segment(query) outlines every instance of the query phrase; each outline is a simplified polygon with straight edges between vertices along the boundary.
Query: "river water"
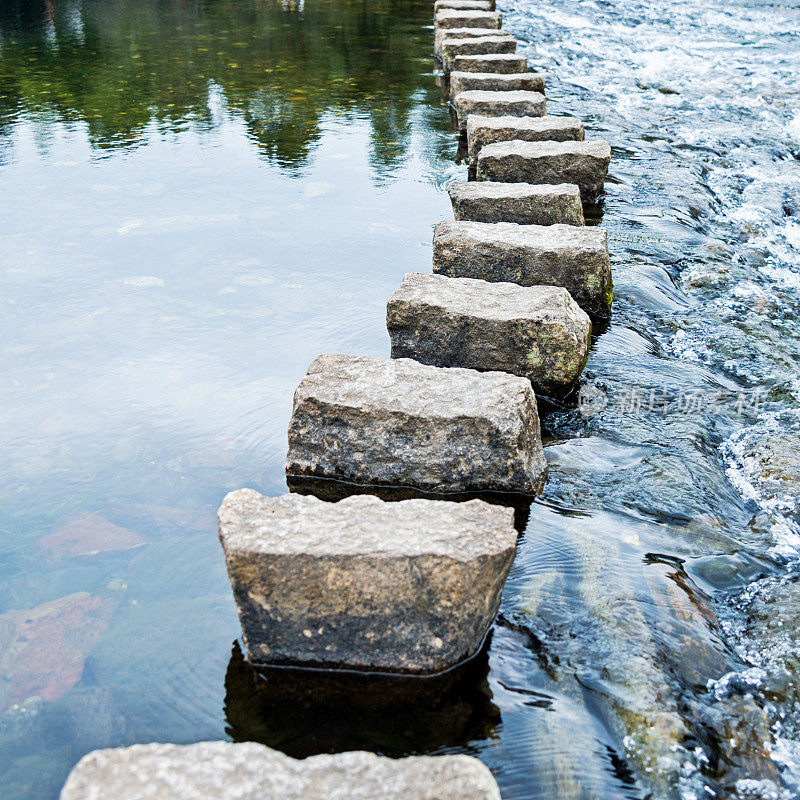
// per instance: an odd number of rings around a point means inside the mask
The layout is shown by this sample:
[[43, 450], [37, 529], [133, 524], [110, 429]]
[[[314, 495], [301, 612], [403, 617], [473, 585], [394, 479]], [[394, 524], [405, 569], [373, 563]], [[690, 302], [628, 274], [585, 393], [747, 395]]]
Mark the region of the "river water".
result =
[[583, 117], [589, 138], [608, 138], [614, 154], [603, 213], [616, 274], [613, 323], [596, 335], [581, 394], [544, 416], [551, 480], [530, 511], [493, 638], [465, 676], [446, 692], [357, 709], [312, 679], [257, 680], [240, 657], [235, 613], [214, 526], [214, 512], [225, 491], [249, 485], [271, 495], [286, 491], [282, 468], [292, 392], [310, 360], [321, 351], [388, 355], [384, 302], [406, 271], [429, 271], [432, 224], [451, 217], [444, 185], [465, 174], [433, 74], [430, 2], [89, 1], [35, 2], [0, 0], [0, 354], [4, 378], [0, 391], [0, 722], [0, 784], [9, 800], [54, 799], [70, 767], [89, 749], [148, 741], [257, 740], [296, 755], [363, 747], [390, 754], [468, 752], [492, 767], [505, 798], [776, 797], [800, 793], [800, 693], [798, 689], [800, 420], [800, 4], [744, 2], [501, 2], [506, 27], [523, 42], [532, 64], [548, 70], [549, 111]]

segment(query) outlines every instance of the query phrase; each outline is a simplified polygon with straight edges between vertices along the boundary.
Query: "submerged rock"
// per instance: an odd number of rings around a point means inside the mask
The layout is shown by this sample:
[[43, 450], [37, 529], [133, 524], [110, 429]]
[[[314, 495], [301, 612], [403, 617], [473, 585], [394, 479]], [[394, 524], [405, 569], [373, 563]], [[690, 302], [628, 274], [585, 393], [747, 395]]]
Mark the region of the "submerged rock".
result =
[[527, 91], [492, 91], [472, 90], [457, 94], [453, 103], [458, 119], [460, 130], [466, 130], [468, 116], [474, 115], [487, 116], [541, 117], [546, 115], [546, 101], [544, 95], [539, 92]]
[[610, 314], [613, 284], [605, 230], [600, 228], [559, 225], [544, 226], [501, 223], [458, 222], [437, 223], [433, 243], [433, 272], [451, 277], [466, 277], [492, 281], [511, 282], [526, 286], [540, 285], [561, 286], [566, 288], [581, 308], [597, 318], [607, 318]]
[[582, 122], [578, 118], [547, 115], [539, 117], [498, 116], [494, 117], [475, 114], [469, 116], [466, 127], [469, 160], [471, 165], [476, 165], [478, 154], [484, 146], [492, 143], [516, 140], [521, 141], [583, 141], [585, 133]]
[[463, 72], [451, 72], [449, 77], [450, 85], [450, 97], [451, 101], [461, 92], [476, 90], [489, 91], [531, 91], [543, 94], [545, 90], [545, 77], [543, 73], [517, 73], [507, 74]]
[[350, 668], [386, 672], [435, 673], [450, 668], [477, 652], [494, 618], [514, 553], [516, 538], [512, 509], [475, 500], [462, 503], [419, 499], [388, 503], [369, 495], [356, 495], [332, 504], [296, 493], [270, 499], [248, 489], [228, 494], [219, 511], [219, 531], [249, 657], [257, 663]]
[[471, 55], [454, 55], [451, 67], [453, 71], [468, 72], [510, 74], [528, 72], [527, 60], [525, 56], [514, 54], [498, 54], [486, 53]]
[[456, 57], [465, 55], [506, 54], [515, 54], [517, 41], [512, 36], [487, 36], [485, 37], [462, 38], [460, 39], [446, 38], [442, 41], [441, 48], [442, 60], [446, 70], [450, 69]]
[[524, 287], [510, 283], [496, 283], [464, 278], [449, 278], [441, 275], [411, 274], [405, 276], [401, 285], [388, 302], [387, 325], [392, 343], [392, 357], [410, 358], [439, 367], [464, 367], [481, 370], [501, 370], [529, 378], [537, 392], [562, 393], [572, 386], [578, 378], [587, 359], [591, 328], [590, 320], [565, 289], [547, 286]]
[[538, 183], [574, 183], [580, 186], [582, 194], [589, 199], [593, 199], [602, 192], [610, 160], [610, 146], [604, 141], [583, 142], [579, 141], [544, 141], [538, 142], [508, 141], [484, 145], [477, 156], [477, 175], [479, 180]]
[[336, 800], [467, 800], [500, 800], [499, 790], [489, 770], [475, 758], [463, 755], [410, 757], [402, 759], [392, 759], [361, 751], [316, 756], [303, 760], [296, 760], [256, 743], [234, 743], [219, 741], [188, 745], [150, 744], [96, 751], [84, 756], [71, 773], [62, 791], [60, 800], [166, 800]]
[[435, 13], [435, 25], [436, 29], [453, 28], [477, 28], [498, 29], [502, 28], [502, 15], [498, 12], [468, 9], [446, 9]]
[[541, 225], [564, 224], [578, 226], [584, 225], [584, 220], [579, 188], [572, 184], [548, 184], [504, 183], [482, 181], [456, 182], [449, 184], [448, 191], [456, 220], [490, 223], [507, 222], [525, 225]]
[[286, 469], [289, 475], [328, 478], [362, 484], [415, 488], [435, 492], [489, 491], [539, 493], [546, 473], [535, 397], [527, 380], [501, 373], [429, 367], [407, 359], [394, 360], [344, 355], [318, 356], [295, 392]]
[[132, 531], [114, 524], [98, 513], [82, 513], [70, 519], [51, 533], [43, 537], [39, 543], [48, 561], [59, 562], [74, 557], [95, 555], [99, 553], [127, 550], [146, 544], [145, 540]]

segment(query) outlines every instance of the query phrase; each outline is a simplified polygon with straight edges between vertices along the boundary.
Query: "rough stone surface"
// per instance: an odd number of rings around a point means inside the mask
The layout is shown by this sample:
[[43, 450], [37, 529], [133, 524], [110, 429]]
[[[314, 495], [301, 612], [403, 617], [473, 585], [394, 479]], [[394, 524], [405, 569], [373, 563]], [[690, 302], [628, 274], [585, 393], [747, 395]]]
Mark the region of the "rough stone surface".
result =
[[247, 489], [228, 494], [219, 511], [219, 531], [249, 658], [256, 663], [341, 667], [386, 672], [436, 673], [453, 666], [477, 652], [495, 616], [517, 541], [512, 509], [474, 499], [463, 503], [421, 499], [387, 502], [370, 495], [355, 495], [333, 504], [295, 493], [272, 499]]
[[434, 40], [434, 53], [437, 57], [441, 57], [441, 49], [443, 41], [450, 39], [483, 38], [488, 37], [506, 37], [510, 34], [501, 29], [475, 28], [442, 28], [435, 31]]
[[537, 392], [561, 394], [576, 382], [587, 359], [591, 330], [590, 320], [564, 288], [550, 286], [523, 287], [512, 283], [490, 282], [466, 278], [452, 278], [434, 274], [409, 274], [389, 299], [387, 311], [387, 324], [392, 344], [392, 357], [411, 358], [433, 366], [505, 371], [528, 378]]
[[567, 182], [579, 185], [583, 196], [590, 199], [601, 193], [610, 161], [610, 145], [604, 141], [583, 142], [577, 141], [551, 141], [537, 142], [509, 141], [485, 145], [479, 152], [477, 162], [477, 174], [479, 180], [540, 183], [560, 183]]
[[445, 38], [442, 42], [441, 49], [441, 57], [446, 71], [450, 70], [455, 57], [460, 55], [489, 54], [514, 54], [516, 50], [517, 40], [510, 36], [489, 36], [485, 37], [462, 38], [458, 39]]
[[579, 305], [592, 316], [601, 319], [609, 317], [613, 284], [605, 230], [597, 227], [519, 225], [511, 223], [486, 223], [457, 221], [438, 223], [435, 228], [433, 244], [433, 272], [451, 277], [468, 277], [497, 282], [513, 282], [524, 286], [551, 285], [565, 287]]
[[500, 29], [502, 25], [502, 15], [498, 12], [468, 9], [442, 10], [435, 14], [435, 25], [436, 29], [449, 28], [479, 28]]
[[318, 356], [295, 392], [286, 469], [289, 475], [336, 479], [361, 484], [414, 488], [437, 492], [489, 491], [535, 493], [541, 489], [546, 472], [535, 397], [527, 380], [502, 373], [429, 367], [407, 359], [396, 360], [344, 355]]
[[486, 53], [470, 55], [454, 55], [451, 66], [453, 71], [487, 73], [512, 74], [517, 73], [524, 73], [528, 71], [527, 57], [521, 55], [497, 53]]
[[575, 184], [543, 184], [503, 183], [482, 181], [452, 183], [447, 187], [456, 220], [490, 223], [509, 222], [525, 225], [544, 225], [561, 224], [581, 226], [584, 222], [579, 189]]
[[540, 117], [546, 115], [546, 103], [545, 96], [539, 92], [527, 91], [491, 91], [473, 90], [459, 93], [454, 99], [453, 103], [458, 119], [459, 126], [462, 130], [466, 130], [467, 118], [474, 113], [483, 116], [529, 116]]
[[299, 761], [257, 743], [236, 743], [219, 741], [188, 745], [150, 744], [95, 751], [83, 757], [70, 775], [61, 793], [61, 800], [500, 800], [499, 790], [489, 770], [477, 759], [466, 755], [422, 756], [393, 759], [361, 751], [315, 756]]
[[450, 83], [450, 96], [451, 100], [461, 92], [476, 90], [491, 91], [530, 91], [544, 93], [545, 89], [545, 76], [541, 73], [518, 73], [514, 74], [451, 72], [449, 77]]
[[487, 144], [514, 140], [527, 141], [583, 141], [585, 136], [582, 122], [578, 118], [547, 115], [539, 117], [485, 116], [475, 114], [470, 116], [467, 122], [467, 132], [468, 152], [470, 163], [475, 164], [479, 152]]
[[434, 4], [434, 16], [443, 10], [471, 10], [494, 11], [492, 0], [437, 0]]

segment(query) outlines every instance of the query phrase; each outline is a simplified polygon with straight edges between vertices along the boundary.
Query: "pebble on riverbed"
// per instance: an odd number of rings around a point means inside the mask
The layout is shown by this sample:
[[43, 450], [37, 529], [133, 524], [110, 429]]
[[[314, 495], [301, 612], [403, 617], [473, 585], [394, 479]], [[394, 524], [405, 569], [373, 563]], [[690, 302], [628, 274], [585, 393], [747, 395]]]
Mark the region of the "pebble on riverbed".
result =
[[327, 355], [316, 358], [295, 392], [286, 469], [288, 476], [326, 478], [359, 484], [412, 488], [435, 492], [471, 492], [490, 491], [538, 494], [547, 475], [535, 398], [528, 380], [502, 373], [430, 367], [407, 359], [397, 360], [345, 355]]
[[450, 96], [451, 102], [459, 93], [473, 90], [494, 91], [531, 91], [543, 94], [545, 90], [545, 76], [541, 73], [518, 73], [514, 74], [451, 72], [449, 77], [450, 85]]
[[387, 324], [392, 343], [392, 357], [411, 358], [434, 366], [506, 371], [530, 379], [537, 393], [560, 394], [569, 389], [577, 380], [587, 359], [591, 329], [590, 319], [563, 288], [548, 286], [523, 287], [510, 283], [495, 283], [465, 278], [451, 278], [434, 274], [408, 274], [388, 301]]
[[456, 220], [490, 223], [508, 222], [526, 225], [542, 225], [563, 224], [581, 226], [585, 224], [579, 190], [575, 184], [543, 184], [505, 183], [484, 181], [452, 182], [447, 188]]
[[[472, 166], [476, 165], [478, 154], [485, 145], [513, 140], [526, 141], [583, 141], [585, 134], [582, 121], [574, 117], [546, 115], [540, 117], [518, 116], [485, 116], [473, 114], [468, 117], [466, 129], [469, 161]], [[462, 73], [451, 73], [451, 86], [454, 75]]]
[[591, 200], [602, 192], [611, 157], [610, 145], [604, 141], [545, 141], [539, 142], [508, 141], [485, 145], [480, 151], [477, 160], [477, 180], [540, 183], [574, 183], [579, 185], [584, 198]]
[[139, 744], [128, 747], [94, 751], [83, 757], [71, 773], [61, 793], [60, 800], [98, 800], [105, 798], [116, 800], [199, 800], [206, 798], [217, 800], [333, 800], [346, 797], [350, 800], [430, 800], [433, 786], [437, 800], [500, 800], [499, 790], [489, 770], [477, 759], [466, 755], [418, 756], [394, 759], [360, 751], [318, 756], [297, 760], [259, 744], [218, 741], [185, 745], [163, 744]]
[[423, 499], [387, 502], [370, 495], [355, 495], [332, 504], [310, 496], [291, 494], [271, 499], [247, 488], [227, 495], [219, 511], [219, 530], [249, 659], [255, 663], [343, 668], [387, 672], [433, 674], [449, 668], [477, 653], [494, 618], [513, 557], [516, 540], [512, 508], [476, 500], [452, 502]]
[[593, 317], [601, 319], [609, 318], [613, 285], [605, 230], [601, 228], [560, 225], [543, 226], [455, 221], [438, 223], [435, 228], [433, 243], [433, 272], [451, 277], [466, 277], [492, 281], [512, 282], [524, 286], [547, 285], [565, 287], [578, 304]]
[[451, 66], [452, 71], [468, 72], [510, 74], [528, 72], [527, 57], [517, 54], [485, 53], [470, 55], [454, 55]]

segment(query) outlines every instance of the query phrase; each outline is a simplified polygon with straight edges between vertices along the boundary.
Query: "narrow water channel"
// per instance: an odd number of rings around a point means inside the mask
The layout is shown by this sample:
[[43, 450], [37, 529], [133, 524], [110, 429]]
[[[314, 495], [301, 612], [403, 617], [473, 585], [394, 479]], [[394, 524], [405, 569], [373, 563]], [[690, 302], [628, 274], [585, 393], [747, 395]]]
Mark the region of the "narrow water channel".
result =
[[500, 0], [506, 28], [527, 45], [530, 64], [547, 70], [549, 112], [583, 117], [589, 138], [608, 138], [614, 151], [602, 218], [614, 264], [615, 302], [612, 324], [596, 336], [580, 395], [544, 416], [550, 482], [530, 511], [497, 625], [483, 653], [444, 691], [422, 689], [413, 701], [359, 685], [368, 702], [350, 703], [352, 689], [278, 675], [257, 682], [236, 645], [239, 629], [215, 529], [214, 512], [225, 492], [248, 485], [270, 495], [286, 491], [283, 467], [292, 391], [311, 359], [322, 351], [388, 355], [384, 304], [405, 273], [430, 271], [432, 225], [452, 216], [443, 186], [465, 173], [433, 73], [431, 1], [132, 0], [0, 1], [0, 432], [0, 677], [0, 785], [9, 800], [55, 799], [69, 769], [90, 749], [149, 741], [256, 740], [294, 755], [364, 748], [388, 754], [467, 752], [491, 766], [505, 799], [796, 796], [800, 786], [798, 659], [800, 512], [800, 2], [688, 2]]

